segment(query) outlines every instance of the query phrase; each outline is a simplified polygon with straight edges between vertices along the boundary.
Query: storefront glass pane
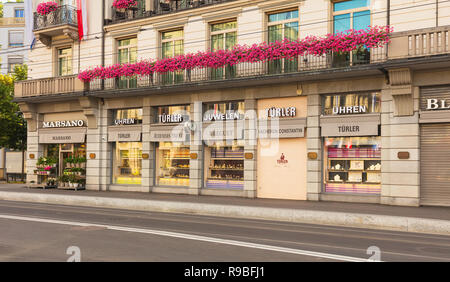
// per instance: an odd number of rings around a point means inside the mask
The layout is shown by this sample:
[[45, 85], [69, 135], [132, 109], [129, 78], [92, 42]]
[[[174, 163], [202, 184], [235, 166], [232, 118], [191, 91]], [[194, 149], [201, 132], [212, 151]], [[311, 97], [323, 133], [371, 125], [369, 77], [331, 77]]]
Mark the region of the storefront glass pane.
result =
[[114, 110], [113, 117], [113, 121], [114, 119], [116, 125], [121, 124], [141, 124], [142, 122], [142, 108], [137, 108], [139, 109], [126, 109]]
[[142, 142], [116, 142], [115, 147], [113, 165], [113, 184], [120, 184], [139, 185], [141, 184], [142, 158]]
[[244, 102], [230, 102], [226, 103], [205, 104], [204, 113], [204, 121], [214, 121], [218, 116], [217, 120], [231, 120], [242, 119], [245, 113], [244, 110], [244, 106], [245, 106]]
[[190, 105], [184, 105], [182, 106], [166, 106], [158, 107], [156, 111], [157, 111], [157, 114], [155, 118], [155, 123], [179, 123], [187, 121], [191, 120], [190, 119]]
[[380, 92], [374, 92], [370, 93], [354, 93], [335, 95], [322, 95], [323, 114], [326, 115], [357, 114], [374, 113], [379, 113], [381, 105], [380, 100]]
[[337, 137], [335, 138], [325, 138], [324, 142], [325, 152], [325, 192], [330, 193], [370, 194], [381, 194], [381, 137]]
[[160, 142], [156, 151], [156, 169], [157, 167], [156, 176], [156, 185], [161, 186], [176, 186], [189, 187], [190, 154], [190, 150], [189, 146], [186, 146], [181, 143], [173, 142]]
[[244, 185], [244, 148], [240, 142], [234, 141], [232, 145], [227, 145], [222, 142], [219, 142], [212, 146], [205, 147], [205, 160], [206, 172], [205, 187], [208, 188], [231, 189], [243, 189]]

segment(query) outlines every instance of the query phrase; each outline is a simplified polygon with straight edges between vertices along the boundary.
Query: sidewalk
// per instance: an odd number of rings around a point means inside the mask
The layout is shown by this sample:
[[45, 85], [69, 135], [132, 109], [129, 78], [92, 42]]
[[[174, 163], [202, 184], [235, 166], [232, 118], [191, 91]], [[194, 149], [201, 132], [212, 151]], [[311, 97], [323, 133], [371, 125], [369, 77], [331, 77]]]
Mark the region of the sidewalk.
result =
[[199, 196], [148, 193], [126, 192], [76, 191], [52, 189], [48, 190], [27, 188], [22, 184], [0, 184], [0, 200], [81, 206], [89, 206], [101, 208], [110, 208], [156, 212], [164, 212], [194, 214], [214, 216], [268, 220], [330, 225], [363, 228], [450, 235], [450, 207], [405, 207], [370, 204], [330, 202], [317, 202], [263, 199], [251, 199], [231, 197]]

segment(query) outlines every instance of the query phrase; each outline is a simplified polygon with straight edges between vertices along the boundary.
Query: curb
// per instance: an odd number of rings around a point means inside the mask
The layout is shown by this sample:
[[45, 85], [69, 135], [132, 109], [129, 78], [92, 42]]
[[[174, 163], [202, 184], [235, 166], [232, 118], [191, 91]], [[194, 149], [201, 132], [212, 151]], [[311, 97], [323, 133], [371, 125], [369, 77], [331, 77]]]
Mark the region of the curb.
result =
[[450, 235], [450, 221], [444, 220], [381, 215], [352, 213], [318, 211], [293, 209], [257, 207], [230, 205], [206, 204], [200, 203], [163, 201], [155, 200], [123, 199], [104, 197], [82, 196], [53, 195], [34, 193], [6, 192], [0, 192], [0, 200], [65, 205], [129, 210], [154, 212], [175, 213], [212, 216], [246, 219], [252, 219], [324, 225], [396, 231], [433, 234], [442, 235]]

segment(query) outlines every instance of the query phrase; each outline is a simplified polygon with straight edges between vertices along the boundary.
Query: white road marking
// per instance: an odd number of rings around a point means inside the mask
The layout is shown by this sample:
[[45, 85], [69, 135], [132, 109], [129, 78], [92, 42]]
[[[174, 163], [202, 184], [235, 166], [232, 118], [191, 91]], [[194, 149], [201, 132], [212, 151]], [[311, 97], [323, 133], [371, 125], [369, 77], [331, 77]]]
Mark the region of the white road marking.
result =
[[170, 232], [158, 230], [146, 229], [127, 227], [108, 225], [87, 223], [39, 218], [5, 215], [0, 215], [0, 219], [5, 219], [25, 221], [44, 223], [64, 225], [88, 227], [96, 227], [111, 230], [147, 234], [198, 241], [243, 247], [285, 253], [308, 256], [342, 261], [357, 262], [367, 262], [367, 259], [345, 256], [326, 253], [309, 251], [262, 244], [216, 238], [175, 232]]

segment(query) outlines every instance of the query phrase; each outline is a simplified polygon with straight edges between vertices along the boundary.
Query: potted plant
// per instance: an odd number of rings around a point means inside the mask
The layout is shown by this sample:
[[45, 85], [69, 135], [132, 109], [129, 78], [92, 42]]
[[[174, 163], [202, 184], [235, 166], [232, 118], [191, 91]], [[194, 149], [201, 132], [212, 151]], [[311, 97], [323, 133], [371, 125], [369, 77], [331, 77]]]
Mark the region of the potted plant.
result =
[[81, 168], [85, 168], [86, 167], [86, 163], [87, 159], [84, 157], [80, 157], [79, 161], [81, 165], [80, 166]]
[[[47, 20], [51, 23], [54, 21], [55, 17], [53, 12], [55, 12], [58, 8], [58, 3], [50, 1], [51, 2], [45, 2], [39, 3], [36, 10], [37, 14], [39, 14], [38, 21], [39, 26], [44, 27], [47, 21]], [[48, 18], [49, 14], [51, 17]]]

